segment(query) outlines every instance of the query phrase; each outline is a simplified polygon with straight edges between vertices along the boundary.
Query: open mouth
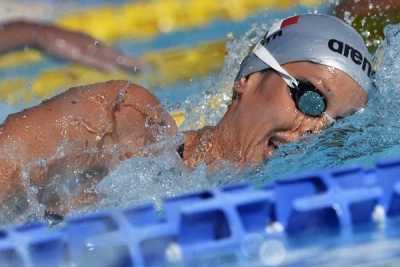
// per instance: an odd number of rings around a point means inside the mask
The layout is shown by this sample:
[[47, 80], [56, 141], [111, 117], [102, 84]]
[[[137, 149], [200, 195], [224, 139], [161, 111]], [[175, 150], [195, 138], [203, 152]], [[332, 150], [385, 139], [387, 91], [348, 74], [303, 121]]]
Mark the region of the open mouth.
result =
[[273, 141], [275, 140], [269, 139], [268, 142], [268, 147], [270, 147], [274, 149], [277, 149], [279, 145], [278, 142]]
[[264, 160], [266, 160], [271, 157], [273, 152], [278, 148], [278, 146], [273, 140], [269, 139], [266, 143], [266, 145], [264, 149]]

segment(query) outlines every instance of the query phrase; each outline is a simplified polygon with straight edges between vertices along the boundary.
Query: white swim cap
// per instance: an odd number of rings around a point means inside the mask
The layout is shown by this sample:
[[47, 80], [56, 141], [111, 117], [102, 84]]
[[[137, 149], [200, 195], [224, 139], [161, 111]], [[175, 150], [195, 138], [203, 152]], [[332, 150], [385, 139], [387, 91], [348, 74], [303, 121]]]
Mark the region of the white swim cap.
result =
[[[374, 72], [371, 62], [371, 56], [361, 36], [353, 28], [337, 18], [332, 16], [307, 14], [288, 18], [274, 24], [255, 49], [264, 48], [274, 57], [279, 64], [284, 64], [299, 61], [308, 61], [336, 68], [342, 71], [348, 75], [354, 80], [367, 92], [372, 86], [372, 76]], [[243, 61], [238, 74], [236, 80], [256, 72], [271, 68], [275, 69], [277, 68], [268, 64], [257, 55], [257, 51], [253, 50]]]

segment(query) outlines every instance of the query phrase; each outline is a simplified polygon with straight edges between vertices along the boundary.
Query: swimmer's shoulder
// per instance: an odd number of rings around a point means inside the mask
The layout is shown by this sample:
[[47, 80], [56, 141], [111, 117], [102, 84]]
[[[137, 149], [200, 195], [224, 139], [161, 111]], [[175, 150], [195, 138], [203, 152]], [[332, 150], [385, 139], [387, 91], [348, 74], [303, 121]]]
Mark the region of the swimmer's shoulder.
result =
[[112, 92], [112, 94], [116, 96], [117, 102], [119, 102], [121, 108], [125, 107], [132, 108], [141, 114], [146, 121], [151, 118], [151, 121], [160, 123], [159, 124], [167, 127], [167, 131], [169, 135], [174, 136], [178, 129], [174, 119], [172, 117], [164, 108], [158, 99], [147, 89], [141, 86], [130, 81], [122, 80], [111, 80], [97, 85], [101, 87], [100, 91], [101, 90], [105, 90], [107, 92]]
[[[177, 126], [174, 120], [170, 114], [165, 110], [159, 100], [147, 89], [141, 86], [130, 81], [124, 80], [112, 80], [108, 81], [91, 85], [86, 89], [90, 91], [92, 90], [96, 91], [95, 95], [98, 93], [102, 95], [109, 95], [109, 99], [114, 99], [118, 102], [120, 101], [121, 106], [129, 106], [134, 108], [147, 116], [160, 119], [166, 124], [170, 126], [171, 133], [175, 133], [177, 130]], [[93, 95], [94, 91], [89, 93]]]
[[96, 98], [99, 100], [104, 100], [104, 104], [115, 102], [116, 99], [120, 98], [131, 103], [135, 102], [135, 105], [141, 105], [149, 107], [161, 107], [159, 100], [147, 89], [130, 81], [124, 80], [109, 80], [111, 81], [102, 82], [79, 86], [69, 88], [68, 90], [41, 102], [40, 104], [13, 114], [9, 114], [3, 124], [20, 118], [22, 114], [28, 115], [30, 113], [34, 112], [39, 109], [46, 109], [47, 111], [56, 112], [62, 110], [61, 106], [68, 104], [80, 104], [85, 105]]
[[119, 97], [122, 98], [124, 97], [132, 101], [139, 103], [152, 106], [160, 106], [160, 103], [156, 97], [147, 89], [139, 85], [127, 80], [109, 80], [109, 81], [97, 83], [81, 86], [71, 88], [67, 91], [56, 98], [67, 98], [79, 96], [83, 98], [87, 97], [98, 96], [103, 96], [107, 98], [106, 100], [112, 100]]
[[126, 95], [127, 101], [135, 101], [139, 103], [152, 106], [159, 106], [161, 105], [158, 99], [147, 89], [141, 86], [130, 81], [124, 80], [113, 80], [105, 82], [106, 90], [110, 89], [115, 90], [115, 93], [120, 96], [125, 93]]

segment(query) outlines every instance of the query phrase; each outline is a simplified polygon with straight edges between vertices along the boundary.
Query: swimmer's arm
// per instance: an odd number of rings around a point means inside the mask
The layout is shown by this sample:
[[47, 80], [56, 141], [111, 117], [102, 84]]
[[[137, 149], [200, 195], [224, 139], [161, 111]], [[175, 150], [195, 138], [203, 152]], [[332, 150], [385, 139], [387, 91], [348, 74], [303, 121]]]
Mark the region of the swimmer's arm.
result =
[[54, 25], [41, 23], [21, 21], [14, 21], [0, 25], [0, 54], [17, 48], [30, 47], [35, 47], [51, 55], [64, 59], [73, 61], [95, 67], [101, 70], [108, 71], [118, 68], [122, 68], [135, 73], [142, 65], [140, 60], [134, 59], [121, 53], [84, 33], [66, 30]]

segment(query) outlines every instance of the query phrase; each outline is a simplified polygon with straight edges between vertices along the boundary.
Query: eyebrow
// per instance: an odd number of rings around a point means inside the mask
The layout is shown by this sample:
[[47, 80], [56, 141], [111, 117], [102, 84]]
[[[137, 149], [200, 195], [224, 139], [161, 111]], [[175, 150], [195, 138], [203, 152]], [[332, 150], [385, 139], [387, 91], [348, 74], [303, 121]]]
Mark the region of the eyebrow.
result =
[[314, 74], [314, 77], [303, 77], [303, 79], [307, 80], [311, 83], [318, 89], [322, 92], [320, 93], [325, 93], [324, 96], [327, 96], [327, 93], [334, 91], [334, 88], [332, 83], [328, 81], [333, 80], [334, 80], [334, 76], [338, 73], [334, 73], [332, 72], [330, 70], [327, 78], [325, 75], [318, 75]]

